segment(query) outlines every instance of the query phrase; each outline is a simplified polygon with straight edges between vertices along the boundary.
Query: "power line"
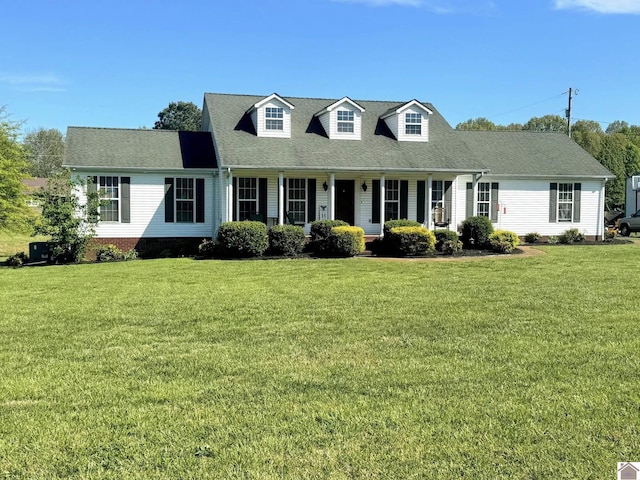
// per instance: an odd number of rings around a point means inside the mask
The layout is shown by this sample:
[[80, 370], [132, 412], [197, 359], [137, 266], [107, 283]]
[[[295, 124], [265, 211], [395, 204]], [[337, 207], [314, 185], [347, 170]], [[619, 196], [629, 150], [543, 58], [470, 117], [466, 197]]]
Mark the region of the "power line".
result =
[[505, 112], [493, 115], [489, 118], [493, 118], [515, 112], [521, 110], [543, 103], [559, 98], [569, 92], [563, 92], [563, 93], [547, 98], [543, 100], [537, 101], [533, 103], [513, 109]]

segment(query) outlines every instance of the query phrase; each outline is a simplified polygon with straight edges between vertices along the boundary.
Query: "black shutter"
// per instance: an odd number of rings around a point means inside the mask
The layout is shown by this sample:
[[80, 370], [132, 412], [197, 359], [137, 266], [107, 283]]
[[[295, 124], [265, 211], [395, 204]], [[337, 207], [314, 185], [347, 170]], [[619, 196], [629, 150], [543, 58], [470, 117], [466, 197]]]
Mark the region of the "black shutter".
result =
[[443, 219], [447, 224], [450, 223], [452, 216], [452, 191], [453, 191], [452, 187], [453, 181], [444, 181], [444, 212]]
[[237, 177], [233, 177], [232, 182], [233, 193], [232, 198], [233, 203], [232, 204], [232, 221], [237, 221], [238, 219], [238, 209], [237, 205], [238, 193], [238, 181]]
[[490, 217], [492, 222], [498, 222], [498, 201], [499, 183], [491, 183], [491, 190]]
[[467, 182], [466, 185], [466, 218], [472, 217], [473, 215], [473, 205], [474, 201], [473, 190], [473, 183], [471, 182]]
[[308, 204], [307, 213], [307, 222], [311, 223], [316, 220], [316, 179], [308, 179], [307, 182], [307, 206]]
[[557, 222], [557, 195], [558, 183], [550, 183], [549, 212], [549, 222]]
[[417, 182], [417, 221], [424, 224], [425, 218], [425, 192], [426, 182], [422, 180]]
[[267, 222], [267, 215], [268, 203], [267, 205], [268, 183], [267, 178], [258, 178], [258, 212], [262, 218], [262, 222], [266, 224]]
[[373, 180], [372, 183], [372, 223], [377, 224], [375, 223], [380, 223], [380, 180]]
[[196, 178], [196, 194], [195, 198], [196, 204], [195, 208], [196, 212], [196, 223], [205, 223], [205, 186], [203, 178]]
[[174, 223], [174, 178], [165, 178], [165, 222]]
[[95, 176], [90, 176], [87, 180], [87, 191], [88, 197], [87, 201], [88, 211], [88, 217], [90, 221], [94, 221], [98, 220], [98, 213], [99, 200], [95, 194], [98, 188], [97, 185], [98, 178]]
[[580, 222], [581, 198], [581, 183], [575, 183], [574, 185], [573, 200], [574, 204], [573, 205], [573, 222]]
[[400, 212], [399, 219], [408, 219], [408, 180], [400, 180]]
[[121, 223], [130, 223], [130, 177], [121, 177], [120, 180], [121, 209], [120, 219]]

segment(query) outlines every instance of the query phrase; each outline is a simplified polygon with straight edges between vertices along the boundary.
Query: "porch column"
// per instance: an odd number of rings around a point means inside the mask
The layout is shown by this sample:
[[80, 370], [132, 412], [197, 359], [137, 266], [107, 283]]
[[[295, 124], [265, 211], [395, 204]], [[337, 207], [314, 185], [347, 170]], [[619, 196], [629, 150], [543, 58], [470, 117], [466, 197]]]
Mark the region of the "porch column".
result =
[[432, 196], [432, 192], [433, 184], [432, 175], [429, 175], [427, 179], [427, 189], [425, 201], [426, 202], [425, 209], [425, 223], [427, 228], [431, 229], [432, 221], [433, 221], [432, 216], [432, 211], [431, 207], [432, 201], [431, 202]]
[[284, 199], [285, 195], [284, 176], [283, 172], [279, 172], [278, 177], [278, 225], [284, 225]]
[[385, 175], [381, 173], [380, 182], [380, 236], [382, 237], [384, 234], [385, 212]]
[[481, 176], [482, 175], [474, 174], [473, 177], [473, 181], [472, 196], [473, 194], [472, 202], [472, 206], [473, 216], [477, 216], [477, 184]]
[[230, 168], [227, 171], [227, 211], [226, 213], [227, 221], [233, 221], [233, 178]]
[[330, 176], [329, 199], [329, 220], [335, 220], [335, 174], [331, 172]]

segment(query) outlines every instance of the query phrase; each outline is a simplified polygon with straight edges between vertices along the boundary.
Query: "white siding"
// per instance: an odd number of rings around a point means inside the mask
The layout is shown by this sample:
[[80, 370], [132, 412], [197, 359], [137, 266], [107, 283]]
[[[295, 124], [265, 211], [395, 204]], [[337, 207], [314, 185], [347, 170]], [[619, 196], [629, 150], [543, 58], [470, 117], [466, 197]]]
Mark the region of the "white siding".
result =
[[399, 137], [398, 115], [392, 115], [384, 119], [385, 122], [387, 126], [395, 138], [398, 139]]
[[[498, 221], [494, 223], [494, 228], [509, 230], [514, 232], [521, 236], [531, 232], [537, 232], [544, 236], [558, 235], [570, 228], [576, 228], [582, 233], [589, 236], [600, 236], [603, 232], [603, 219], [600, 204], [602, 189], [602, 181], [586, 181], [578, 179], [555, 179], [543, 180], [521, 179], [505, 179], [497, 177], [484, 176], [478, 181], [483, 182], [499, 182], [498, 202], [500, 206]], [[549, 222], [550, 194], [550, 183], [581, 183], [581, 213], [579, 222]], [[459, 224], [466, 217], [466, 183], [472, 181], [471, 176], [460, 176], [457, 185], [458, 200], [456, 206], [457, 220]]]
[[[85, 179], [89, 176], [109, 175], [114, 176], [130, 176], [130, 223], [108, 222], [99, 222], [96, 228], [97, 237], [110, 238], [170, 237], [210, 237], [213, 233], [214, 206], [213, 201], [213, 178], [211, 174], [177, 173], [157, 174], [143, 173], [137, 174], [110, 172], [91, 173], [85, 172], [73, 172], [79, 177]], [[165, 222], [164, 203], [164, 177], [197, 178], [205, 178], [205, 223], [185, 223]], [[86, 201], [86, 196], [81, 193], [79, 197], [81, 202]]]
[[[258, 137], [291, 138], [291, 109], [286, 105], [276, 99], [273, 99], [253, 111], [251, 115]], [[283, 130], [267, 130], [265, 121], [266, 111], [267, 107], [283, 108]]]

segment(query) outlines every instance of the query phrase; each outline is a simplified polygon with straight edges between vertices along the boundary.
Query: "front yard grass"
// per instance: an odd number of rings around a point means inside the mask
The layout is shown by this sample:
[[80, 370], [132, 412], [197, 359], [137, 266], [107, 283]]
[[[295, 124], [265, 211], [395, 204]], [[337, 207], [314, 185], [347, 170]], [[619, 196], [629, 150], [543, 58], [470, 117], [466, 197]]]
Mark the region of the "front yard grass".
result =
[[0, 474], [8, 478], [222, 478], [482, 478], [615, 478], [616, 462], [640, 460], [640, 338], [637, 321], [637, 280], [633, 266], [640, 265], [640, 248], [635, 244], [606, 246], [542, 247], [546, 255], [526, 258], [493, 258], [472, 262], [389, 261], [367, 258], [340, 260], [199, 261], [175, 259], [0, 270]]

